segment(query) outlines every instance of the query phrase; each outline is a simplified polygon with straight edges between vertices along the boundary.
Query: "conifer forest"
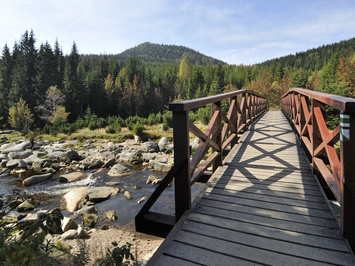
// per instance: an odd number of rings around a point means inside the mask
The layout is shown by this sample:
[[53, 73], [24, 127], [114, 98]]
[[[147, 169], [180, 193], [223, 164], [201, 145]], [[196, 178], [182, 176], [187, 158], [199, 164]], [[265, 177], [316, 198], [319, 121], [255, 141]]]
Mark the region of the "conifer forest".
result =
[[355, 38], [287, 56], [271, 60], [255, 65], [229, 65], [185, 47], [157, 45], [144, 43], [117, 55], [82, 55], [74, 41], [69, 55], [64, 55], [58, 40], [53, 43], [36, 41], [34, 32], [26, 31], [11, 48], [5, 43], [0, 59], [0, 123], [2, 128], [16, 128], [16, 113], [23, 112], [23, 117], [28, 117], [31, 123], [27, 123], [28, 131], [32, 128], [43, 128], [48, 125], [71, 123], [84, 119], [85, 115], [94, 115], [99, 118], [118, 117], [125, 119], [135, 116], [147, 118], [151, 114], [166, 113], [169, 102], [180, 100], [186, 100], [213, 95], [237, 89], [249, 89], [265, 96], [270, 107], [279, 107], [281, 96], [291, 87], [300, 87], [350, 97], [355, 97]]

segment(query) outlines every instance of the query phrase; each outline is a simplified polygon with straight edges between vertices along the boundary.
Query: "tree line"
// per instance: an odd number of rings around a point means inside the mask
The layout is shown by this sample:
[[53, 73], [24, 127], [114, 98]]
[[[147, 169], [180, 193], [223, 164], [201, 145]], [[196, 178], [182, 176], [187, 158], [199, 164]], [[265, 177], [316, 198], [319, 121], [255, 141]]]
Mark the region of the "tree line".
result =
[[80, 55], [75, 41], [69, 55], [64, 55], [57, 39], [53, 47], [47, 42], [40, 44], [39, 49], [36, 48], [36, 40], [33, 32], [26, 31], [21, 37], [20, 41], [15, 43], [12, 51], [5, 44], [0, 60], [0, 117], [4, 117], [0, 123], [10, 125], [15, 121], [13, 114], [21, 110], [30, 117], [33, 126], [42, 128], [47, 124], [74, 122], [78, 119], [83, 119], [87, 108], [94, 116], [105, 118], [112, 116], [125, 119], [135, 116], [148, 118], [149, 114], [155, 114], [166, 111], [170, 101], [186, 100], [218, 94], [227, 91], [244, 88], [253, 90], [266, 97], [269, 105], [279, 106], [281, 95], [291, 87], [299, 87], [329, 92], [346, 96], [354, 96], [353, 83], [353, 57], [344, 57], [341, 52], [332, 53], [328, 61], [318, 70], [314, 67], [308, 69], [289, 65], [281, 59], [258, 65], [196, 65], [190, 62], [186, 56], [178, 63], [147, 61], [137, 56], [121, 57], [110, 55]]

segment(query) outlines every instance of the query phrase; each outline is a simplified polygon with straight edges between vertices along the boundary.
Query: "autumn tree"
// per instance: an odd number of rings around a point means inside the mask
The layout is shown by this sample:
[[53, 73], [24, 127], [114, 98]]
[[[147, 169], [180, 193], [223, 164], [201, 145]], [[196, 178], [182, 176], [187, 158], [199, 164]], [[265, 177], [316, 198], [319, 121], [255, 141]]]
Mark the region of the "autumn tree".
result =
[[19, 102], [15, 103], [15, 105], [10, 108], [9, 111], [9, 117], [8, 121], [11, 126], [12, 127], [17, 130], [21, 132], [26, 133], [29, 131], [33, 121], [32, 117], [33, 115], [28, 107], [28, 106], [25, 101], [20, 98]]
[[44, 120], [53, 124], [57, 122], [61, 123], [65, 122], [69, 114], [65, 111], [65, 107], [63, 105], [65, 102], [65, 97], [63, 93], [55, 86], [52, 86], [47, 90], [44, 104], [42, 105], [37, 106], [36, 109], [41, 113], [40, 117], [43, 121]]

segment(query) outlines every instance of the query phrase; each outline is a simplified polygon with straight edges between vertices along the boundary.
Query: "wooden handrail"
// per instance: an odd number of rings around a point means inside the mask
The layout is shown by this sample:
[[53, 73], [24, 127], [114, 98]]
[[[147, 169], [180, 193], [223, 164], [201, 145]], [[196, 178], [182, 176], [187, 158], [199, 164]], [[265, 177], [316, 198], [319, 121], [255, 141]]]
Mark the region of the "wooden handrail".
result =
[[[282, 109], [300, 138], [312, 158], [312, 165], [315, 174], [324, 179], [341, 206], [341, 228], [344, 235], [348, 240], [353, 250], [355, 249], [355, 99], [334, 95], [297, 88], [290, 88], [282, 97]], [[333, 130], [328, 129], [326, 123], [326, 105], [331, 106], [339, 110], [340, 114], [340, 124]], [[339, 157], [333, 145], [340, 141], [340, 155]]]
[[[136, 226], [136, 230], [147, 233], [154, 232], [145, 225], [146, 221], [151, 226], [155, 216], [157, 226], [164, 227], [164, 221], [172, 221], [171, 216], [160, 216], [153, 213], [148, 211], [174, 177], [175, 179], [175, 223], [179, 220], [186, 210], [190, 209], [191, 205], [191, 186], [206, 170], [211, 164], [214, 172], [222, 163], [224, 151], [228, 151], [228, 145], [232, 147], [238, 143], [239, 136], [238, 135], [246, 130], [249, 123], [251, 123], [267, 109], [267, 104], [265, 98], [249, 90], [238, 90], [231, 92], [192, 100], [173, 103], [169, 104], [169, 108], [173, 113], [174, 159], [175, 165], [165, 177], [156, 190], [150, 197], [135, 218]], [[200, 131], [193, 123], [189, 121], [188, 113], [191, 109], [195, 109], [206, 105], [211, 103], [211, 120], [205, 132]], [[189, 131], [202, 140], [200, 143], [191, 161], [190, 162], [189, 135]], [[230, 104], [230, 108], [227, 114], [223, 113], [221, 101], [228, 99]], [[200, 161], [212, 147], [212, 153], [200, 166]], [[240, 107], [238, 103], [238, 96], [241, 97]]]

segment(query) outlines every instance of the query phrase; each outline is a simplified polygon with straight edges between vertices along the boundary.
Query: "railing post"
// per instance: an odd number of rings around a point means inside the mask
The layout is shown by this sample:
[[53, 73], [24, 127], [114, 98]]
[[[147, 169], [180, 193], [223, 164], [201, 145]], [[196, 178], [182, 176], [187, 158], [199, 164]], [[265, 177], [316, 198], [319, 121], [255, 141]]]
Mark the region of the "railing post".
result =
[[342, 229], [343, 234], [344, 234], [353, 250], [355, 250], [355, 162], [355, 113], [349, 113], [341, 112], [340, 117], [340, 127], [341, 125], [340, 134], [340, 138], [341, 152], [340, 157], [342, 186], [341, 190]]
[[[237, 96], [233, 96], [235, 97], [230, 98], [230, 102], [235, 101], [235, 106], [233, 110], [232, 111], [230, 119], [232, 121], [233, 125], [237, 130], [238, 128], [238, 119], [236, 119], [238, 115], [236, 106], [238, 105], [237, 98]], [[234, 145], [238, 143], [238, 138], [234, 139], [231, 143], [231, 147], [232, 149]], [[233, 124], [234, 119], [235, 121]]]
[[312, 143], [312, 153], [311, 151], [312, 159], [313, 172], [315, 175], [315, 169], [318, 170], [314, 161], [315, 150], [316, 150], [318, 146], [322, 143], [322, 140], [320, 131], [315, 114], [314, 112], [315, 108], [320, 108], [324, 118], [325, 112], [325, 105], [322, 103], [316, 100], [312, 99], [312, 119], [311, 117], [313, 131], [312, 134], [311, 145]]
[[[219, 132], [217, 137], [215, 141], [218, 146], [219, 146], [219, 154], [213, 163], [213, 172], [215, 172], [218, 167], [221, 166], [222, 166], [222, 139], [221, 132]], [[212, 116], [217, 111], [219, 111], [219, 114], [215, 124], [213, 125], [212, 132], [215, 132], [221, 125], [221, 103], [220, 101], [211, 104], [211, 110]], [[214, 149], [212, 149], [212, 152], [217, 151]]]
[[190, 158], [189, 139], [188, 115], [188, 111], [173, 111], [173, 128], [174, 150], [174, 159], [176, 163], [178, 158], [184, 153], [185, 161], [177, 172], [175, 176], [175, 216], [177, 222], [179, 220], [186, 210], [190, 209], [191, 205], [191, 194], [190, 167], [190, 163], [189, 156]]

